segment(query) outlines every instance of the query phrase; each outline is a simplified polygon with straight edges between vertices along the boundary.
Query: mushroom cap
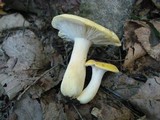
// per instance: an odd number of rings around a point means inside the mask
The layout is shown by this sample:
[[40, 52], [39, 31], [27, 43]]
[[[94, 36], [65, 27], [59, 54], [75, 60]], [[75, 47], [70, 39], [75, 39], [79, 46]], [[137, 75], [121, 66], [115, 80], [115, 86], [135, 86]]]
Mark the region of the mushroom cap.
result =
[[60, 14], [62, 15], [55, 16], [52, 21], [52, 26], [57, 29], [59, 30], [59, 31], [58, 35], [62, 38], [63, 38], [69, 41], [74, 41], [76, 37], [77, 38], [83, 38], [92, 41], [93, 44], [102, 45], [110, 45], [121, 46], [121, 43], [118, 37], [115, 33], [104, 27], [88, 19], [80, 17], [75, 15], [67, 14]]
[[94, 66], [101, 69], [108, 71], [115, 72], [115, 73], [119, 72], [118, 68], [114, 65], [109, 63], [101, 62], [100, 62], [93, 60], [88, 60], [85, 65], [86, 66]]

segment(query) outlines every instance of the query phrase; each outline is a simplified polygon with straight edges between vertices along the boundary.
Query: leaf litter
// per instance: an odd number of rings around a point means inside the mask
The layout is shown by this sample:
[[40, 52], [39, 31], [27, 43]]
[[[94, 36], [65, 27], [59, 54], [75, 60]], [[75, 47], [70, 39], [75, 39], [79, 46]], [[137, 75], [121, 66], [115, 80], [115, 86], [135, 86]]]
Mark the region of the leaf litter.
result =
[[[160, 105], [159, 102], [160, 98], [159, 91], [160, 53], [159, 49], [160, 47], [160, 22], [156, 19], [152, 19], [158, 17], [159, 2], [155, 0], [144, 2], [146, 0], [137, 0], [133, 11], [134, 15], [133, 18], [137, 20], [127, 20], [124, 26], [124, 36], [123, 47], [120, 55], [110, 47], [110, 49], [102, 48], [91, 48], [89, 58], [94, 58], [102, 61], [115, 63], [121, 69], [121, 73], [118, 74], [106, 73], [103, 79], [101, 88], [95, 98], [90, 103], [83, 105], [73, 101], [67, 101], [62, 96], [59, 89], [62, 78], [69, 59], [72, 48], [72, 44], [63, 42], [60, 38], [57, 37], [57, 31], [53, 30], [50, 25], [50, 22], [53, 16], [62, 13], [72, 13], [76, 14], [79, 12], [80, 0], [70, 0], [50, 1], [46, 2], [42, 0], [26, 3], [22, 1], [5, 1], [5, 7], [4, 11], [20, 11], [24, 15], [18, 14], [21, 20], [27, 22], [27, 25], [21, 24], [17, 26], [14, 22], [7, 28], [2, 25], [3, 27], [0, 34], [1, 47], [0, 56], [0, 82], [1, 84], [0, 89], [2, 93], [0, 97], [0, 118], [4, 119], [8, 118], [12, 120], [24, 119], [47, 120], [57, 119], [62, 120], [66, 119], [73, 120], [77, 120], [94, 119], [103, 120], [107, 119], [112, 120], [126, 120], [147, 119], [160, 119], [159, 110]], [[91, 72], [87, 69], [88, 75], [86, 79], [86, 83], [89, 82]], [[16, 13], [12, 15], [15, 17]], [[54, 5], [49, 3], [55, 3]]]

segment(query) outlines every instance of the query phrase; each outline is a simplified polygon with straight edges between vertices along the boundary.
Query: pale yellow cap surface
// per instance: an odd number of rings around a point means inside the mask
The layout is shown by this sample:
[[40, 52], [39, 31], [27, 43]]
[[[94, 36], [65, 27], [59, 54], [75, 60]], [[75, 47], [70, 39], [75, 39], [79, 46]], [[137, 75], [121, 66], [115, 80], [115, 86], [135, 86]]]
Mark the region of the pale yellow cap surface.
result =
[[96, 66], [98, 68], [108, 71], [115, 72], [119, 72], [118, 68], [114, 65], [109, 63], [101, 62], [93, 60], [88, 60], [85, 65], [86, 66]]

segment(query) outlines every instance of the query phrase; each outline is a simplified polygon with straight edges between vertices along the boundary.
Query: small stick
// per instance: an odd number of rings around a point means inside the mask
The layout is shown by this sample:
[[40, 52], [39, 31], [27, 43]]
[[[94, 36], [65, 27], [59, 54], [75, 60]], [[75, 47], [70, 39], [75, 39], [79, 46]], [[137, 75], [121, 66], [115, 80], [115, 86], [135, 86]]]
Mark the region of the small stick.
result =
[[140, 111], [131, 104], [129, 100], [122, 97], [122, 96], [108, 88], [106, 88], [102, 86], [100, 87], [103, 92], [110, 96], [114, 98], [118, 101], [122, 103], [122, 104], [133, 112], [136, 117], [139, 117], [144, 116], [144, 113]]
[[75, 110], [79, 116], [81, 120], [84, 120], [82, 116], [74, 104], [72, 102], [72, 105]]
[[39, 79], [40, 80], [42, 78], [53, 69], [57, 66], [55, 66], [46, 71], [38, 77], [34, 80], [36, 81], [32, 81], [34, 82], [27, 87], [25, 89], [17, 98], [17, 100], [21, 100], [20, 99], [22, 96], [22, 94], [23, 96], [25, 92], [30, 89], [30, 87], [37, 83]]

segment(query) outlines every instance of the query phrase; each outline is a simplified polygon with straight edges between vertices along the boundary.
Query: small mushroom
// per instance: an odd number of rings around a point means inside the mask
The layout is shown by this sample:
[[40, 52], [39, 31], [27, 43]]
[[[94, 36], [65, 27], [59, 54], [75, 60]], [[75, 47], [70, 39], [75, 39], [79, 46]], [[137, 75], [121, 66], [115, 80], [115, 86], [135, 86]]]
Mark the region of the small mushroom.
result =
[[80, 96], [77, 97], [77, 99], [81, 104], [85, 104], [89, 102], [93, 99], [97, 92], [100, 86], [101, 82], [103, 76], [106, 71], [117, 72], [115, 73], [119, 72], [119, 71], [116, 66], [113, 65], [108, 63], [100, 62], [92, 60], [88, 60], [90, 61], [87, 61], [85, 65], [87, 66], [91, 66], [92, 68], [92, 76], [90, 81], [86, 88], [84, 89], [80, 95]]
[[121, 44], [120, 40], [119, 39], [115, 33], [104, 27], [99, 25], [96, 23], [92, 21], [75, 15], [67, 14], [63, 14], [61, 15], [55, 16], [52, 21], [52, 26], [57, 29], [59, 30], [59, 31], [58, 35], [62, 38], [63, 38], [69, 41], [74, 41], [74, 45], [71, 57], [68, 65], [63, 78], [61, 85], [61, 91], [64, 96], [75, 98], [80, 95], [83, 89], [85, 80], [86, 72], [85, 64], [88, 52], [91, 45], [91, 44], [104, 45], [111, 45], [120, 46]]

